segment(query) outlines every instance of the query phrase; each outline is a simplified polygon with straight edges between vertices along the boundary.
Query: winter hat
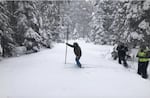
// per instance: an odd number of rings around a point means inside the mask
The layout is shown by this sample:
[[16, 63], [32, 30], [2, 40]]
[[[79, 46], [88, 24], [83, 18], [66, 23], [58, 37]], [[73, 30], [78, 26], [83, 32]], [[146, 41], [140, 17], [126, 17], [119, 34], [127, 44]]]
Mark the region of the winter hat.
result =
[[78, 46], [78, 43], [76, 42], [73, 43], [74, 46]]
[[142, 50], [147, 48], [146, 47], [145, 45], [141, 45], [140, 47]]

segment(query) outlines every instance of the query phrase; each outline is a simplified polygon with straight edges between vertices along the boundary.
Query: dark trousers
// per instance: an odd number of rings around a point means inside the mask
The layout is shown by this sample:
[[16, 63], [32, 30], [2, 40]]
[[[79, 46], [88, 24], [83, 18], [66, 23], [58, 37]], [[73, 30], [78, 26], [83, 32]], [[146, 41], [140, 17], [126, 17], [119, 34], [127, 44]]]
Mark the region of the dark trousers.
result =
[[77, 65], [79, 65], [77, 66], [81, 68], [81, 64], [79, 60], [80, 60], [80, 57], [76, 56], [75, 60]]
[[138, 72], [136, 72], [144, 78], [148, 78], [147, 72], [148, 64], [150, 62], [138, 62]]
[[126, 56], [119, 56], [118, 60], [119, 64], [122, 64], [122, 60], [123, 61], [123, 65], [126, 67], [128, 67], [125, 57]]

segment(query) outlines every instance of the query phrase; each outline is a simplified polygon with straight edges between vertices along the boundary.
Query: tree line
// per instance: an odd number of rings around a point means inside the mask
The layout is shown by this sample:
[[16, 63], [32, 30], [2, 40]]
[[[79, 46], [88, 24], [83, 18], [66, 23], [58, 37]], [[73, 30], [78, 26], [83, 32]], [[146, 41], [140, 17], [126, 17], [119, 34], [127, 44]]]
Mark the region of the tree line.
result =
[[113, 0], [95, 0], [95, 2], [93, 2], [94, 10], [93, 14], [92, 15], [92, 19], [90, 24], [92, 28], [91, 32], [89, 33], [91, 41], [101, 44], [113, 44], [118, 42], [119, 40], [128, 44], [132, 47], [135, 47], [143, 43], [150, 47], [149, 45], [150, 41], [150, 1], [146, 0], [122, 0], [124, 1], [118, 0], [119, 1]]
[[150, 47], [149, 45], [150, 41], [150, 25], [149, 27], [150, 21], [150, 2], [147, 0], [136, 1], [134, 0], [125, 0], [121, 1], [121, 0], [116, 1], [110, 0], [84, 0], [80, 1], [68, 0], [57, 1], [57, 0], [48, 1], [0, 1], [0, 48], [3, 57], [6, 57], [15, 55], [14, 51], [16, 47], [25, 47], [25, 51], [37, 52], [42, 47], [48, 48], [52, 48], [52, 42], [63, 42], [66, 37], [66, 32], [69, 32], [69, 39], [77, 39], [81, 37], [88, 39], [88, 41], [94, 42], [96, 44], [107, 44], [112, 45], [120, 41], [125, 42], [132, 47], [135, 47], [143, 43]]
[[[64, 18], [62, 14], [65, 14], [62, 12], [60, 12], [61, 8], [60, 9], [61, 5], [68, 5], [69, 3], [69, 1], [65, 0], [67, 1], [0, 1], [0, 42], [3, 57], [8, 56], [13, 56], [13, 51], [15, 47], [24, 46], [26, 47], [27, 51], [29, 50], [33, 50], [37, 51], [38, 50], [33, 48], [37, 47], [36, 48], [44, 47], [49, 48], [53, 47], [51, 45], [52, 42], [61, 42], [64, 36], [65, 32], [65, 30], [61, 30], [67, 25], [63, 25], [63, 28], [62, 25], [61, 20]], [[61, 31], [62, 33], [59, 32]]]

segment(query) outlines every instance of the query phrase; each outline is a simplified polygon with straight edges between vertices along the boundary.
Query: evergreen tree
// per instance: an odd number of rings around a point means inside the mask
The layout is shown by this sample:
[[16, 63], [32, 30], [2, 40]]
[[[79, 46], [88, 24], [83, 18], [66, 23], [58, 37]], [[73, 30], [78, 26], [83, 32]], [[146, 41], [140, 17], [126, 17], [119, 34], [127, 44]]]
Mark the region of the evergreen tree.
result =
[[13, 39], [14, 31], [13, 31], [9, 22], [10, 18], [11, 20], [10, 16], [12, 16], [8, 9], [7, 10], [7, 6], [8, 2], [4, 1], [2, 2], [0, 2], [0, 41], [2, 42], [0, 42], [2, 49], [1, 48], [2, 52], [2, 56], [4, 57], [8, 56], [12, 56], [12, 51], [15, 45], [15, 43]]
[[116, 2], [108, 0], [103, 0], [105, 1], [96, 1], [95, 6], [95, 13], [94, 11], [92, 16], [93, 18], [91, 24], [92, 28], [93, 28], [91, 32], [92, 39], [90, 40], [92, 40], [96, 43], [105, 44], [111, 44], [109, 43], [113, 40], [110, 38], [114, 38], [109, 36], [114, 32], [112, 32], [112, 28], [110, 28], [114, 20], [114, 14], [116, 10], [117, 10], [115, 6], [116, 6]]
[[26, 35], [25, 37], [27, 31], [30, 29], [33, 29], [34, 33], [36, 32], [38, 35], [39, 31], [39, 25], [37, 21], [36, 14], [36, 7], [34, 2], [32, 1], [17, 1], [18, 8], [17, 9], [15, 12], [15, 14], [17, 17], [16, 16], [17, 22], [17, 28], [16, 37], [16, 41], [21, 45], [23, 44], [25, 39], [26, 39]]
[[128, 38], [131, 43], [135, 42], [134, 43], [135, 46], [139, 44], [139, 43], [143, 43], [148, 45], [149, 47], [150, 39], [150, 32], [149, 34], [150, 28], [149, 24], [150, 22], [150, 18], [149, 20], [150, 14], [150, 9], [149, 4], [150, 6], [150, 1], [145, 0], [141, 1], [130, 1], [129, 3], [130, 5], [128, 11], [131, 13], [129, 14], [128, 15], [129, 26], [130, 32], [130, 36]]

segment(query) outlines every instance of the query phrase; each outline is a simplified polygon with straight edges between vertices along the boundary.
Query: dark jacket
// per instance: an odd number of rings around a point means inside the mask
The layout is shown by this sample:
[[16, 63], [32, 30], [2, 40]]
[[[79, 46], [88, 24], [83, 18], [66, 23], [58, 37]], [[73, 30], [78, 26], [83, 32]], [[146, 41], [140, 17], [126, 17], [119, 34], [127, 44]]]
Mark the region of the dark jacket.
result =
[[122, 57], [126, 56], [126, 51], [127, 53], [128, 49], [126, 46], [122, 45], [118, 45], [117, 50], [118, 52], [118, 56], [124, 56]]
[[82, 54], [80, 46], [76, 43], [73, 44], [73, 45], [66, 43], [67, 45], [73, 48], [74, 48], [74, 52], [76, 56], [81, 57]]

